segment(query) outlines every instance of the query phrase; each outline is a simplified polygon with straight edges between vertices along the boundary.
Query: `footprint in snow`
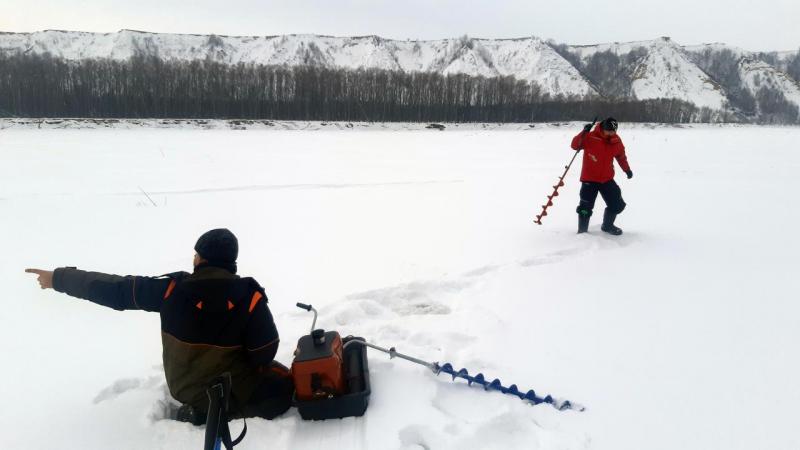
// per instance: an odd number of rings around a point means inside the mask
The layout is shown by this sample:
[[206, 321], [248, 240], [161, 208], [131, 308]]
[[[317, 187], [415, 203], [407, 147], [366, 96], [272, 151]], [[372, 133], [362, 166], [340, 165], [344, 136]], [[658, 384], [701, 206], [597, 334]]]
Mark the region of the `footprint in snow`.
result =
[[[362, 299], [356, 302], [345, 302], [333, 305], [332, 307], [334, 319], [339, 326], [344, 326], [356, 323], [364, 323], [365, 321], [383, 318], [390, 318], [394, 316], [391, 310], [372, 299]], [[330, 312], [323, 310], [321, 315], [330, 315]]]
[[421, 449], [428, 450], [436, 448], [443, 448], [445, 441], [440, 435], [429, 427], [424, 425], [411, 425], [403, 428], [398, 432], [398, 436], [401, 442], [403, 449]]
[[116, 398], [125, 393], [131, 390], [140, 389], [149, 389], [158, 385], [162, 378], [157, 376], [153, 376], [146, 378], [129, 378], [117, 380], [111, 385], [99, 392], [92, 402], [96, 404], [112, 399]]
[[472, 286], [475, 281], [467, 280], [430, 280], [428, 281], [417, 281], [384, 288], [376, 289], [353, 294], [346, 297], [347, 300], [371, 300], [401, 316], [416, 315], [443, 315], [451, 313], [451, 308], [436, 299], [442, 296], [456, 294]]

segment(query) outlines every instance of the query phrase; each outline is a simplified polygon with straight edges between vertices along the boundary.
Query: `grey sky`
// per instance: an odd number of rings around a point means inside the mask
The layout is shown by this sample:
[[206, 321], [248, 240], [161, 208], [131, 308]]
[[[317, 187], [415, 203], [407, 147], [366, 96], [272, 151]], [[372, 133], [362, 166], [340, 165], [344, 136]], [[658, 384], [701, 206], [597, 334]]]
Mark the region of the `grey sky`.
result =
[[101, 1], [97, 0], [0, 0], [0, 31], [34, 31], [49, 29], [109, 32], [125, 28], [159, 32], [240, 35], [267, 35], [305, 33], [345, 36], [374, 34], [388, 38], [435, 39], [467, 35], [475, 37], [503, 38], [535, 35], [565, 43], [580, 44], [651, 39], [661, 36], [670, 36], [681, 44], [722, 42], [751, 50], [797, 50], [800, 46], [800, 0], [672, 0], [650, 1], [622, 0], [581, 1], [500, 0], [490, 1], [450, 0], [432, 1], [334, 0], [196, 0], [192, 1], [160, 0]]

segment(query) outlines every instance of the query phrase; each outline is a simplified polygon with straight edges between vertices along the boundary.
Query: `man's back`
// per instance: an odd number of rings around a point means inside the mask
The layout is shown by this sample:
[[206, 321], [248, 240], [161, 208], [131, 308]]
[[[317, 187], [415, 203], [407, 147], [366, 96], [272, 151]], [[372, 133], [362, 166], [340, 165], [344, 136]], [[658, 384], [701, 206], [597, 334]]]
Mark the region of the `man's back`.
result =
[[247, 401], [260, 380], [256, 368], [271, 364], [277, 350], [279, 339], [270, 311], [266, 305], [267, 299], [261, 286], [251, 278], [241, 278], [223, 269], [210, 266], [200, 266], [191, 274], [184, 273], [173, 275], [161, 307], [161, 320], [164, 368], [171, 394], [180, 401], [201, 408], [207, 403], [205, 389], [208, 381], [224, 371], [231, 372], [233, 394], [241, 401]]
[[52, 288], [65, 294], [118, 310], [142, 310], [160, 313], [165, 374], [171, 395], [184, 404], [178, 412], [178, 419], [199, 423], [204, 422], [208, 403], [206, 391], [210, 382], [224, 373], [230, 373], [233, 396], [232, 410], [235, 415], [258, 416], [270, 419], [284, 413], [291, 405], [293, 385], [287, 368], [274, 360], [279, 343], [278, 333], [268, 306], [265, 291], [254, 279], [237, 276], [238, 239], [228, 229], [212, 229], [202, 235], [195, 244], [194, 273], [176, 272], [158, 277], [124, 276], [80, 270], [74, 267], [62, 267], [52, 271], [30, 268], [25, 272], [37, 274], [42, 289]]
[[165, 374], [171, 394], [179, 401], [204, 410], [207, 404], [205, 390], [209, 381], [223, 372], [231, 372], [233, 392], [239, 401], [246, 402], [259, 382], [258, 368], [272, 363], [279, 344], [278, 333], [267, 305], [267, 298], [261, 286], [252, 278], [241, 278], [226, 269], [200, 264], [193, 273], [179, 272], [160, 277], [120, 276], [79, 270], [75, 268], [59, 268], [54, 271], [53, 286], [55, 290], [119, 310], [141, 309], [160, 313]]

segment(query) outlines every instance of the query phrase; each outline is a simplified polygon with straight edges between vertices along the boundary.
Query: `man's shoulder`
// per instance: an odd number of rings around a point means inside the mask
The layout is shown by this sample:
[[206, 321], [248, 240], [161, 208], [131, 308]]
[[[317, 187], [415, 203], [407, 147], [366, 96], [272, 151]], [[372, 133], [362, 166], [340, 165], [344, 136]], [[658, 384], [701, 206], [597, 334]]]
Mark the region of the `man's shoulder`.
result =
[[155, 278], [167, 278], [173, 280], [181, 280], [191, 275], [190, 273], [183, 271], [176, 271], [178, 272], [174, 272], [168, 273], [154, 277]]
[[255, 278], [251, 277], [243, 277], [239, 279], [244, 283], [247, 283], [253, 290], [258, 291], [264, 293], [264, 289], [258, 282]]

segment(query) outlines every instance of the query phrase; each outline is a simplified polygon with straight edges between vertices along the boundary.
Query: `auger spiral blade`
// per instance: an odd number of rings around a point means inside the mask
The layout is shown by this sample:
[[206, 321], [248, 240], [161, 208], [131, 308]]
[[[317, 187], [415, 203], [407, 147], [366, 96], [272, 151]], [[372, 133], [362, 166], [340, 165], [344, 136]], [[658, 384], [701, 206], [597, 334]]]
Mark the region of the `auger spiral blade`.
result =
[[456, 371], [450, 363], [443, 364], [433, 363], [433, 370], [436, 374], [443, 373], [450, 375], [454, 382], [458, 377], [466, 380], [469, 386], [476, 384], [482, 386], [486, 391], [495, 390], [508, 395], [512, 395], [522, 400], [535, 405], [546, 403], [561, 411], [569, 410], [584, 411], [584, 407], [578, 404], [565, 400], [560, 400], [548, 395], [544, 397], [538, 397], [533, 389], [524, 392], [520, 391], [517, 385], [513, 384], [508, 387], [503, 386], [501, 380], [495, 379], [489, 383], [481, 372], [474, 376], [470, 376], [466, 368], [462, 368]]

